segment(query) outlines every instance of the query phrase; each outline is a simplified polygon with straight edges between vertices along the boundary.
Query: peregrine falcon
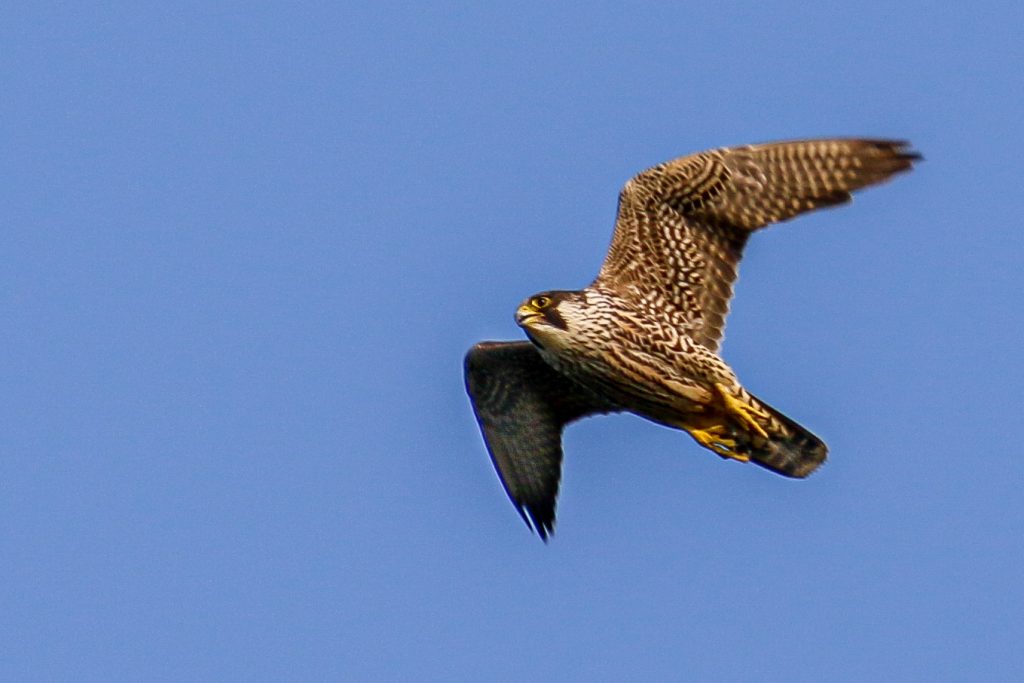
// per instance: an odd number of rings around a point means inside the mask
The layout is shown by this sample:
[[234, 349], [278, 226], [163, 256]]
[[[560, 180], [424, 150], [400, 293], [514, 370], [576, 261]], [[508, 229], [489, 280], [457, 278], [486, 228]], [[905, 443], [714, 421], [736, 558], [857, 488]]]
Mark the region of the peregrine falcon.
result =
[[624, 411], [690, 434], [697, 443], [724, 458], [757, 464], [787, 477], [805, 478], [825, 461], [827, 448], [819, 438], [747, 391], [718, 354], [738, 264], [751, 232], [809, 211], [850, 202], [852, 192], [908, 170], [921, 157], [901, 141], [862, 139], [818, 139], [760, 144], [707, 151], [669, 161], [637, 174], [621, 191], [612, 243], [596, 280], [580, 291], [546, 291], [527, 298], [516, 310], [515, 319], [530, 341], [480, 343], [471, 348], [464, 361], [466, 386], [489, 453], [507, 493], [526, 523], [545, 540], [553, 531], [562, 457], [561, 434], [565, 424], [589, 415]]

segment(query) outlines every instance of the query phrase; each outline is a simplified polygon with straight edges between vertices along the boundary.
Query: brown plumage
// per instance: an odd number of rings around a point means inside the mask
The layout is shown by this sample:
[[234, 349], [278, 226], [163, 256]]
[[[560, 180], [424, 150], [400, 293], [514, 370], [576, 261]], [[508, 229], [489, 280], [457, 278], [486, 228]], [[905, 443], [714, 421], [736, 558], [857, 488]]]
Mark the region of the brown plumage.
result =
[[562, 451], [559, 437], [565, 424], [593, 413], [626, 411], [690, 433], [697, 442], [724, 457], [756, 463], [786, 476], [805, 477], [824, 461], [828, 449], [816, 436], [747, 392], [718, 353], [739, 261], [750, 232], [812, 210], [848, 202], [852, 192], [909, 169], [919, 156], [901, 142], [857, 138], [784, 142], [720, 149], [683, 157], [648, 169], [627, 182], [620, 195], [617, 222], [609, 252], [596, 280], [578, 292], [543, 292], [521, 304], [515, 317], [532, 343], [489, 342], [476, 345], [466, 357], [466, 384], [492, 458], [508, 494], [524, 518], [545, 540], [553, 528]]

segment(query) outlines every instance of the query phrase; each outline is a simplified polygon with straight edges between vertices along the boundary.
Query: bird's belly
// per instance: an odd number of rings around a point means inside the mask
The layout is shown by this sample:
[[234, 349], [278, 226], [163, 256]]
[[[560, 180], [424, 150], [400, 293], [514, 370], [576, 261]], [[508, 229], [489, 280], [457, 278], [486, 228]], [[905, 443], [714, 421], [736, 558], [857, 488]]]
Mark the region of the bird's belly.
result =
[[675, 426], [689, 417], [701, 414], [712, 399], [712, 393], [699, 383], [678, 377], [678, 373], [665, 368], [665, 364], [655, 359], [619, 350], [613, 362], [600, 357], [578, 356], [574, 354], [542, 352], [548, 362], [560, 372], [572, 378], [592, 391], [622, 406], [624, 410], [666, 425]]

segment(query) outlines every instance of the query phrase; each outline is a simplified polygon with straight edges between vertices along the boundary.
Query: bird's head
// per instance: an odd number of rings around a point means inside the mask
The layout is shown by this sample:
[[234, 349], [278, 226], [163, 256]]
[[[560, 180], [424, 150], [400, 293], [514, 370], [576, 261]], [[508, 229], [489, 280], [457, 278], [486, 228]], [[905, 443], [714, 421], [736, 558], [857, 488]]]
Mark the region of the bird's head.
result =
[[516, 322], [527, 334], [534, 343], [546, 348], [556, 348], [568, 344], [574, 333], [574, 322], [580, 319], [581, 309], [585, 302], [581, 292], [565, 291], [548, 291], [533, 295], [524, 301], [518, 308], [515, 315]]

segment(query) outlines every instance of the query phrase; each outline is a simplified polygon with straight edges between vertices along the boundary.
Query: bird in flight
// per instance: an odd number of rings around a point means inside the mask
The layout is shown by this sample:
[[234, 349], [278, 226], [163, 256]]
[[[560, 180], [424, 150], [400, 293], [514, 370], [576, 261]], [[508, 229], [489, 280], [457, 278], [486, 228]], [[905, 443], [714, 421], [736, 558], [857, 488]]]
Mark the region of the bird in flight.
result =
[[754, 463], [787, 477], [805, 478], [825, 461], [828, 448], [814, 434], [748, 392], [718, 353], [738, 265], [747, 240], [753, 231], [816, 209], [847, 203], [853, 192], [908, 170], [921, 157], [901, 141], [866, 139], [815, 139], [723, 148], [685, 156], [645, 170], [626, 183], [619, 196], [618, 214], [610, 248], [596, 280], [580, 291], [543, 291], [524, 300], [514, 315], [529, 341], [477, 343], [464, 358], [466, 387], [491, 458], [508, 495], [528, 526], [546, 540], [553, 531], [562, 457], [561, 433], [567, 423], [593, 414], [628, 412], [690, 434], [697, 443], [726, 459]]

